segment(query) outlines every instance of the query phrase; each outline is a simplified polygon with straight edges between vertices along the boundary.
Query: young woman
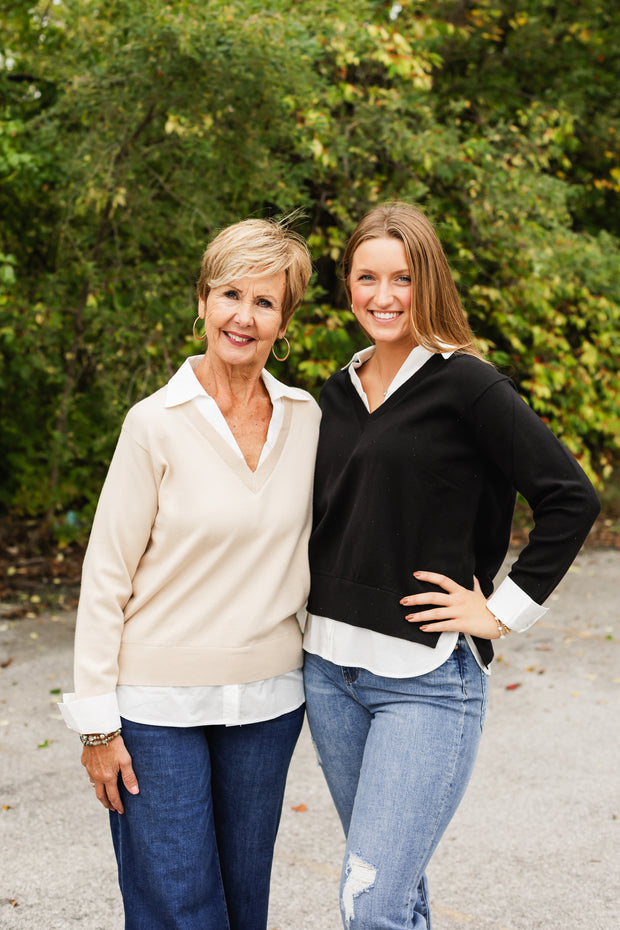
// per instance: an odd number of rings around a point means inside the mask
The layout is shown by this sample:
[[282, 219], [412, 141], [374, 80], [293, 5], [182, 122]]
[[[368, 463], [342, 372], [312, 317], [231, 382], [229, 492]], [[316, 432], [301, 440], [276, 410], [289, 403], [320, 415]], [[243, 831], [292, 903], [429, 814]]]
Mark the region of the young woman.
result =
[[198, 287], [198, 315], [204, 322], [206, 352], [187, 360], [167, 385], [129, 410], [101, 495], [84, 564], [76, 634], [74, 695], [64, 695], [63, 715], [84, 743], [82, 760], [99, 801], [109, 810], [127, 930], [266, 930], [270, 873], [288, 765], [304, 719], [301, 634], [295, 613], [305, 605], [309, 584], [307, 545], [310, 531], [312, 479], [320, 413], [310, 394], [278, 382], [263, 369], [303, 297], [312, 270], [307, 244], [281, 223], [249, 219], [223, 230], [205, 250]]
[[[482, 359], [474, 344], [443, 250], [430, 223], [416, 208], [395, 202], [375, 208], [358, 224], [344, 254], [344, 274], [348, 296], [359, 324], [373, 344], [327, 382], [321, 394], [322, 419], [315, 477], [309, 617], [304, 640], [307, 713], [318, 755], [347, 838], [339, 901], [346, 930], [422, 930], [431, 926], [425, 868], [465, 791], [477, 753], [485, 712], [492, 641], [513, 631], [523, 632], [547, 611], [541, 606], [572, 563], [600, 508], [595, 493], [576, 461], [518, 395], [511, 381]], [[493, 580], [507, 552], [516, 489], [532, 504], [535, 527], [506, 579], [493, 594]]]

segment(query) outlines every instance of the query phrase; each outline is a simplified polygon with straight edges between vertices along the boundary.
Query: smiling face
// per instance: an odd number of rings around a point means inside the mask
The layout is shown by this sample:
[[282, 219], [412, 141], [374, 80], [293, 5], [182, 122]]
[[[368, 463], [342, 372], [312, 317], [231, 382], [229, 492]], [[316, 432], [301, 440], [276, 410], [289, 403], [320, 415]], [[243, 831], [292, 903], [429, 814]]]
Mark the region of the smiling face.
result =
[[350, 291], [353, 312], [365, 332], [376, 345], [383, 343], [409, 351], [415, 346], [410, 323], [412, 290], [410, 273], [405, 249], [401, 240], [387, 237], [369, 239], [360, 243], [353, 255], [348, 283]]
[[282, 307], [285, 295], [286, 277], [284, 271], [262, 277], [244, 277], [211, 289], [206, 300], [199, 299], [199, 314], [204, 320], [208, 348], [207, 353], [228, 365], [240, 365], [260, 369], [264, 367], [274, 342], [285, 334], [286, 327], [282, 322]]

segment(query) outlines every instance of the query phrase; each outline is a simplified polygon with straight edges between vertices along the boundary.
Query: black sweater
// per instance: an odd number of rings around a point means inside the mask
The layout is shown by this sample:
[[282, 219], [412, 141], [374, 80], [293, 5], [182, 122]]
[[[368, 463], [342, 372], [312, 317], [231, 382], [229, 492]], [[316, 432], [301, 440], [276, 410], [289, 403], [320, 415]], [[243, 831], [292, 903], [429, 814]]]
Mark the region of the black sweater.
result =
[[[372, 413], [368, 413], [345, 368], [329, 378], [320, 395], [322, 417], [314, 486], [314, 525], [310, 543], [311, 589], [308, 608], [311, 613], [434, 647], [440, 634], [424, 632], [403, 618], [411, 610], [400, 605], [400, 597], [436, 587], [413, 579], [414, 570], [439, 571], [471, 590], [475, 574], [487, 598], [508, 549], [516, 491], [520, 492], [532, 507], [535, 524], [528, 543], [511, 569], [510, 578], [537, 603], [542, 604], [571, 565], [600, 509], [594, 489], [574, 458], [516, 392], [513, 382], [473, 356], [455, 354], [446, 359], [437, 353]], [[494, 655], [490, 640], [475, 639], [482, 658], [487, 665]]]

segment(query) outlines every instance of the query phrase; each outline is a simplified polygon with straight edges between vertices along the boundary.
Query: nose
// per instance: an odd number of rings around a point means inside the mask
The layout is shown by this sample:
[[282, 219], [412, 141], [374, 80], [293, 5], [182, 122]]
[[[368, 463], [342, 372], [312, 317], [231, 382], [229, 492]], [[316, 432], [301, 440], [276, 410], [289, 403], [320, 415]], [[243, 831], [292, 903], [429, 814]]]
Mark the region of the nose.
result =
[[235, 314], [235, 320], [240, 324], [246, 326], [250, 325], [253, 321], [253, 303], [251, 299], [247, 298], [243, 298], [238, 301]]
[[392, 303], [393, 297], [390, 281], [379, 281], [377, 287], [375, 294], [375, 302], [378, 307], [388, 307]]

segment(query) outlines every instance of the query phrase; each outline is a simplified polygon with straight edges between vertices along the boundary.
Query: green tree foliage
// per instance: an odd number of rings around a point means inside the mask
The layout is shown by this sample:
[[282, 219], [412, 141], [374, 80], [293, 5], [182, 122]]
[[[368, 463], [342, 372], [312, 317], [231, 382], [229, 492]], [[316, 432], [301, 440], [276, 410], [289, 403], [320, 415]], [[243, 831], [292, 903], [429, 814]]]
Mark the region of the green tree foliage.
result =
[[343, 245], [358, 217], [372, 204], [394, 198], [419, 202], [437, 224], [475, 330], [493, 361], [513, 376], [525, 396], [598, 480], [605, 480], [618, 453], [619, 418], [617, 386], [620, 298], [618, 103], [620, 23], [612, 4], [603, 0], [453, 3], [364, 0], [221, 0], [211, 3], [144, 0], [59, 0], [0, 8], [0, 391], [0, 507], [8, 514], [36, 518], [43, 534], [72, 532], [66, 521], [87, 527], [126, 407], [164, 382], [185, 355], [200, 351], [190, 335], [194, 311], [194, 284], [204, 243], [219, 227], [249, 215], [268, 215], [300, 207], [318, 271], [305, 304], [292, 323], [292, 356], [273, 371], [313, 390], [360, 345], [337, 271]]

